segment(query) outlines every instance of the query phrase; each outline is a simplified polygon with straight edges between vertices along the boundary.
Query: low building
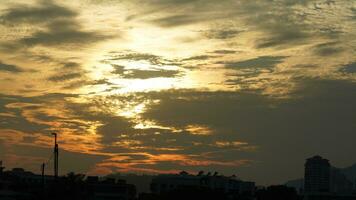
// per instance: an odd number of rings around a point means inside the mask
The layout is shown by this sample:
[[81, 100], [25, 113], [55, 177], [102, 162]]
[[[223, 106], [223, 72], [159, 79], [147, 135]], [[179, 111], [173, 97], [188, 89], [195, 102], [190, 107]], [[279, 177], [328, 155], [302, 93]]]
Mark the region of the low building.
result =
[[255, 186], [254, 182], [248, 182], [237, 179], [235, 176], [231, 177], [223, 176], [215, 174], [213, 175], [208, 174], [204, 175], [202, 174], [196, 175], [192, 175], [185, 172], [181, 172], [180, 174], [169, 174], [159, 175], [152, 179], [151, 188], [151, 192], [154, 194], [160, 194], [172, 191], [177, 189], [188, 188], [206, 188], [215, 191], [223, 192], [229, 196], [236, 196], [244, 194], [253, 196], [255, 191]]
[[135, 199], [136, 195], [136, 190], [135, 186], [131, 184], [127, 184], [126, 181], [122, 180], [117, 180], [109, 178], [103, 180], [99, 180], [99, 177], [95, 176], [89, 176], [86, 180], [87, 185], [90, 196], [90, 200], [131, 200]]

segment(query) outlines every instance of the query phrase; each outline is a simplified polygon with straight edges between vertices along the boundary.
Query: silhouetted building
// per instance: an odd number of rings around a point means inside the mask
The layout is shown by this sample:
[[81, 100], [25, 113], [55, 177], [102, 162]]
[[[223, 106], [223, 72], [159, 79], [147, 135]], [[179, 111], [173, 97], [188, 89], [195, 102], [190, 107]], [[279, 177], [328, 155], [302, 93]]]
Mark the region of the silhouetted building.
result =
[[152, 193], [157, 194], [161, 194], [178, 190], [190, 188], [201, 189], [206, 189], [210, 191], [216, 191], [231, 197], [235, 197], [241, 195], [250, 196], [254, 196], [255, 186], [255, 182], [248, 182], [240, 180], [235, 177], [229, 177], [215, 174], [213, 175], [208, 174], [204, 175], [200, 173], [197, 175], [192, 175], [185, 172], [181, 172], [180, 174], [169, 174], [159, 175], [152, 179], [151, 188]]
[[0, 176], [0, 199], [36, 199], [42, 192], [43, 187], [42, 182], [42, 177], [31, 172], [25, 170], [21, 168], [14, 168], [9, 171], [3, 171]]
[[286, 185], [273, 185], [275, 186], [270, 186], [266, 188], [262, 188], [256, 191], [256, 200], [300, 200], [301, 198], [298, 194], [295, 188], [284, 186]]
[[305, 162], [304, 190], [305, 194], [327, 193], [330, 192], [330, 185], [331, 187], [330, 178], [330, 167], [329, 160], [323, 158], [319, 156], [314, 156], [314, 157], [307, 159], [306, 164]]
[[331, 168], [329, 161], [319, 156], [315, 156], [306, 160], [305, 167], [304, 190], [304, 200], [356, 200], [356, 196], [352, 192], [352, 182], [346, 178], [346, 176], [340, 172], [341, 171], [335, 168]]
[[93, 176], [89, 176], [86, 180], [90, 196], [90, 200], [131, 200], [135, 199], [136, 195], [136, 189], [134, 185], [128, 184], [127, 184], [125, 180], [116, 180], [112, 178], [108, 178], [104, 180], [99, 181], [99, 177]]
[[65, 199], [69, 200], [73, 199], [78, 200], [122, 200], [132, 200], [136, 198], [136, 189], [134, 185], [128, 184], [123, 180], [107, 179], [99, 180], [99, 177], [87, 177], [86, 181], [84, 181], [85, 175], [81, 174], [70, 173], [65, 176], [61, 176], [56, 181], [54, 176], [46, 176], [38, 175], [20, 168], [15, 168], [8, 171], [2, 171], [0, 174], [0, 200], [31, 200], [52, 199], [50, 200], [59, 199]]

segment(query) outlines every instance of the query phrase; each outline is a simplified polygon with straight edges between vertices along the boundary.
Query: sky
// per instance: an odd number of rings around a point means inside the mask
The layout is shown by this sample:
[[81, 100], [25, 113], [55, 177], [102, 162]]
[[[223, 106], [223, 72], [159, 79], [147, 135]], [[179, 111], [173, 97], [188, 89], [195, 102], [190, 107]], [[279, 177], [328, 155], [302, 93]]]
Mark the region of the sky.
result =
[[91, 175], [103, 175], [116, 172], [145, 174], [174, 173], [184, 170], [191, 173], [215, 171], [225, 175], [236, 175], [242, 179], [255, 181], [259, 184], [277, 184], [303, 176], [304, 159], [317, 154], [328, 158], [335, 167], [346, 167], [356, 162], [356, 30], [356, 2], [348, 0], [163, 0], [0, 0], [0, 158], [7, 168], [22, 167], [38, 173], [42, 162], [49, 162], [45, 173], [52, 174], [53, 161], [49, 160], [52, 153], [53, 139], [52, 132], [57, 132], [60, 149], [60, 174], [74, 171]]

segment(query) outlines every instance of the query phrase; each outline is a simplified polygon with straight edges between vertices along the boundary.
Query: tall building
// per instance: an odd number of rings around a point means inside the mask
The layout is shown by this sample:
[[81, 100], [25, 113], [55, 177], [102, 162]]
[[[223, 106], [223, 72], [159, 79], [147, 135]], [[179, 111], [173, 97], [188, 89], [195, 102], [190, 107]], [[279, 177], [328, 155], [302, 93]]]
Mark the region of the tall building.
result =
[[330, 171], [331, 169], [329, 161], [330, 160], [324, 159], [320, 156], [314, 156], [314, 157], [307, 159], [305, 164], [304, 191], [307, 194], [323, 193], [327, 193], [330, 192], [330, 185], [331, 187], [330, 178]]

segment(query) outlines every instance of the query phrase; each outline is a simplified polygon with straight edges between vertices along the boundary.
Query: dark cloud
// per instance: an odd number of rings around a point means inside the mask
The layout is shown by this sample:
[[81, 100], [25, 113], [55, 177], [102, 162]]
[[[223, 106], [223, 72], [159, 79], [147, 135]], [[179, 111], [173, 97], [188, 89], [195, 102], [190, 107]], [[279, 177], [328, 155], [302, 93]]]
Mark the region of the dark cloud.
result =
[[339, 36], [345, 33], [343, 30], [338, 27], [326, 27], [328, 28], [323, 28], [319, 29], [319, 31], [321, 34], [321, 35], [329, 37], [331, 39], [339, 38]]
[[322, 56], [329, 56], [337, 54], [345, 50], [340, 47], [338, 42], [326, 42], [328, 43], [319, 44], [314, 47], [314, 51], [317, 55]]
[[[123, 51], [121, 52], [113, 51], [108, 53], [108, 58], [101, 61], [105, 63], [111, 64], [113, 60], [114, 61], [126, 60], [129, 61], [144, 61], [148, 62], [153, 65], [174, 65], [178, 66], [182, 64], [178, 61], [180, 60], [171, 59], [167, 59], [161, 56], [156, 55], [148, 53], [143, 53], [131, 51]], [[112, 66], [116, 69], [120, 71], [125, 67], [123, 66], [112, 64]]]
[[[181, 75], [182, 72], [177, 70], [167, 70], [159, 68], [149, 69], [151, 70], [135, 69], [126, 69], [125, 66], [114, 64], [112, 64], [113, 69], [114, 70], [110, 73], [119, 75], [124, 78], [131, 79], [146, 79], [160, 77], [175, 77]], [[109, 62], [115, 60], [120, 60], [143, 61], [147, 61], [152, 64], [155, 65], [172, 64], [171, 61], [165, 59], [159, 56], [151, 54], [139, 53], [125, 53], [111, 52], [110, 58], [104, 61], [105, 62]]]
[[133, 128], [134, 124], [130, 122], [126, 119], [122, 117], [106, 116], [107, 117], [98, 118], [105, 124], [98, 128], [98, 133], [102, 135], [102, 142], [107, 145], [111, 145], [116, 142], [119, 141], [119, 136], [123, 134], [129, 134], [135, 132]]
[[123, 78], [132, 79], [145, 79], [161, 77], [165, 77], [170, 78], [178, 76], [182, 73], [181, 72], [176, 70], [169, 70], [159, 69], [149, 70], [129, 69], [125, 69], [125, 67], [124, 66], [116, 65], [112, 65], [114, 69], [114, 70], [110, 73], [119, 75]]
[[[264, 182], [272, 179], [282, 181], [291, 176], [298, 176], [302, 171], [303, 162], [305, 158], [318, 152], [331, 159], [347, 161], [351, 159], [347, 154], [352, 151], [354, 136], [353, 132], [355, 115], [353, 111], [356, 107], [356, 95], [353, 91], [356, 84], [344, 81], [304, 80], [302, 86], [294, 95], [299, 98], [281, 100], [267, 97], [254, 93], [207, 92], [185, 91], [173, 91], [165, 93], [156, 93], [155, 98], [159, 99], [161, 103], [152, 107], [144, 114], [144, 118], [153, 120], [164, 126], [183, 127], [189, 124], [198, 124], [207, 125], [215, 130], [217, 134], [211, 137], [216, 141], [223, 139], [244, 141], [255, 144], [259, 147], [258, 153], [248, 156], [253, 160], [258, 160], [261, 164], [252, 165], [248, 168], [238, 168], [242, 177], [256, 174], [260, 175], [259, 181]], [[342, 149], [329, 149], [334, 145], [341, 145]], [[284, 158], [293, 163], [283, 163]], [[268, 171], [269, 176], [261, 175]], [[282, 173], [278, 170], [284, 169]], [[276, 165], [281, 166], [276, 169]], [[290, 160], [291, 155], [294, 159]], [[263, 170], [259, 171], [261, 166]]]
[[[251, 26], [262, 32], [264, 36], [256, 40], [256, 48], [287, 48], [310, 43], [315, 38], [323, 37], [336, 38], [344, 34], [344, 30], [338, 26], [330, 25], [326, 26], [317, 21], [313, 21], [314, 14], [308, 12], [313, 5], [321, 14], [324, 10], [333, 9], [334, 3], [330, 3], [330, 1], [325, 1], [316, 3], [316, 1], [276, 1], [272, 2], [264, 1], [257, 1], [251, 8], [259, 13], [256, 15], [247, 15], [247, 23]], [[329, 16], [323, 15], [324, 19], [323, 21], [327, 21]]]
[[341, 69], [342, 72], [349, 73], [356, 73], [356, 62], [351, 63], [346, 65], [342, 68]]
[[46, 23], [50, 20], [62, 18], [74, 18], [78, 14], [74, 11], [64, 7], [56, 5], [50, 1], [40, 1], [41, 5], [30, 7], [31, 6], [19, 5], [5, 10], [5, 14], [3, 14], [0, 18], [2, 22], [8, 25], [12, 25], [16, 26], [19, 23]]
[[[260, 37], [255, 39], [255, 44], [256, 48], [287, 48], [299, 45], [307, 44], [315, 38], [322, 36], [332, 37], [333, 38], [338, 37], [344, 33], [342, 28], [333, 25], [328, 27], [322, 26], [317, 20], [313, 22], [314, 14], [311, 10], [314, 6], [321, 10], [332, 9], [333, 6], [338, 5], [329, 1], [318, 2], [314, 0], [310, 1], [300, 1], [296, 0], [280, 1], [269, 1], [265, 0], [251, 1], [244, 0], [240, 1], [227, 0], [218, 2], [211, 0], [202, 1], [198, 0], [196, 1], [186, 1], [182, 2], [176, 1], [157, 1], [146, 3], [139, 1], [142, 6], [144, 11], [139, 14], [135, 14], [135, 18], [141, 18], [162, 27], [169, 28], [203, 22], [209, 22], [209, 25], [213, 27], [219, 24], [216, 30], [206, 34], [207, 38], [226, 39], [234, 37], [241, 31], [223, 27], [234, 27], [236, 26], [245, 28], [250, 31], [256, 31], [262, 34]], [[349, 5], [352, 15], [349, 17], [353, 18], [354, 9]], [[224, 23], [218, 24], [217, 20], [224, 20]], [[324, 14], [323, 17], [329, 17]]]
[[195, 56], [183, 59], [182, 61], [186, 61], [197, 60], [207, 60], [212, 58], [216, 58], [220, 56], [210, 55], [201, 55], [199, 56]]
[[[67, 103], [69, 106], [70, 102], [65, 99], [68, 97], [77, 97], [77, 95], [71, 94], [59, 94], [53, 93], [44, 95], [28, 97], [4, 95], [0, 95], [0, 113], [12, 113], [11, 116], [0, 115], [0, 120], [6, 123], [0, 123], [0, 129], [7, 130], [14, 130], [30, 135], [45, 135], [50, 133], [54, 128], [57, 130], [64, 129], [73, 131], [75, 135], [87, 134], [88, 132], [89, 125], [75, 117], [75, 112], [72, 117], [59, 115], [52, 113], [48, 110], [49, 106], [52, 109], [62, 109], [58, 112], [65, 112], [69, 114], [75, 110], [68, 108], [67, 110]], [[60, 108], [57, 107], [59, 100], [64, 107]]]
[[[263, 33], [263, 37], [256, 39], [256, 48], [279, 47], [287, 47], [305, 43], [314, 35], [310, 33], [316, 32], [314, 27], [305, 22], [305, 13], [298, 12], [297, 5], [306, 6], [312, 3], [312, 1], [274, 1], [272, 2], [263, 0], [259, 1], [240, 1], [238, 2], [230, 0], [220, 2], [210, 1], [192, 1], [188, 4], [172, 1], [160, 4], [151, 4], [157, 8], [153, 13], [162, 12], [166, 14], [162, 17], [149, 20], [150, 22], [162, 27], [168, 28], [185, 25], [188, 25], [207, 21], [212, 23], [216, 20], [225, 19], [241, 19], [243, 24], [246, 24], [250, 30], [256, 30]], [[229, 28], [224, 28], [224, 24], [216, 30], [205, 32], [205, 37], [216, 39], [228, 39], [234, 37], [242, 31]], [[146, 14], [151, 15], [152, 11]], [[163, 10], [162, 5], [166, 5]], [[178, 14], [172, 15], [173, 12]]]
[[[176, 148], [175, 153], [180, 153], [184, 155], [203, 155], [208, 154], [213, 161], [254, 160], [248, 167], [224, 166], [219, 165], [215, 169], [233, 174], [238, 169], [240, 176], [244, 178], [251, 178], [253, 173], [260, 183], [265, 183], [270, 180], [283, 181], [292, 176], [299, 176], [303, 167], [304, 158], [316, 152], [320, 152], [330, 159], [349, 160], [345, 155], [354, 149], [354, 135], [353, 131], [356, 105], [356, 97], [354, 92], [355, 84], [350, 82], [342, 81], [308, 80], [304, 79], [299, 89], [295, 93], [293, 99], [275, 99], [252, 92], [206, 92], [191, 90], [173, 90], [157, 92], [139, 93], [132, 95], [115, 95], [104, 97], [97, 96], [87, 103], [76, 103], [65, 101], [67, 112], [72, 114], [71, 120], [52, 116], [42, 112], [38, 112], [32, 117], [44, 121], [54, 121], [64, 123], [62, 127], [68, 128], [78, 133], [86, 132], [87, 125], [75, 121], [101, 122], [97, 132], [102, 136], [100, 142], [106, 147], [100, 151], [119, 153], [136, 153], [144, 151], [153, 155], [158, 155], [163, 152], [169, 153], [171, 149]], [[32, 123], [23, 119], [20, 109], [9, 108], [4, 106], [14, 102], [41, 104], [59, 100], [63, 101], [67, 97], [76, 97], [75, 95], [51, 94], [35, 97], [2, 96], [0, 105], [1, 113], [8, 112], [13, 112], [16, 117], [3, 119], [9, 123], [1, 127], [18, 130], [22, 128], [39, 132], [48, 131], [49, 126]], [[141, 115], [142, 119], [153, 121], [160, 125], [183, 130], [179, 133], [168, 129], [153, 128], [138, 130], [133, 128], [135, 123], [126, 118], [117, 116], [109, 110], [115, 108], [116, 102], [135, 104], [147, 100], [159, 100], [159, 103], [148, 106], [148, 110]], [[150, 167], [157, 169], [162, 169], [172, 165], [189, 170], [198, 170], [202, 168], [208, 170], [209, 166], [190, 166], [170, 161], [166, 164], [162, 161]], [[190, 125], [196, 125], [208, 127], [213, 133], [208, 136], [191, 134], [185, 128]], [[250, 144], [245, 146], [232, 146], [232, 141], [241, 141]], [[39, 107], [33, 106], [22, 109], [36, 111]], [[137, 162], [141, 163], [147, 158], [134, 158]], [[337, 152], [329, 147], [333, 145], [339, 146]], [[295, 158], [288, 163], [282, 161], [291, 157]], [[216, 145], [216, 141], [221, 141], [219, 149]], [[259, 149], [252, 150], [255, 145]]]
[[140, 61], [142, 60], [147, 61], [153, 64], [162, 64], [164, 61], [165, 60], [161, 57], [156, 55], [145, 53], [140, 53], [132, 52], [128, 51], [130, 52], [110, 52], [110, 59], [107, 60], [127, 60], [136, 61]]
[[258, 10], [262, 12], [257, 15], [249, 15], [247, 23], [251, 26], [255, 28], [263, 33], [263, 37], [256, 40], [256, 48], [263, 48], [284, 47], [293, 46], [306, 43], [309, 38], [313, 36], [311, 33], [314, 27], [309, 27], [304, 21], [304, 15], [297, 15], [293, 9], [288, 7], [279, 7], [276, 11], [270, 5], [262, 4], [256, 4]]
[[94, 43], [111, 38], [113, 37], [98, 32], [83, 30], [82, 26], [78, 20], [76, 20], [77, 13], [70, 9], [56, 5], [52, 3], [42, 3], [41, 5], [32, 7], [24, 6], [9, 8], [5, 14], [2, 17], [3, 24], [8, 25], [17, 25], [20, 23], [24, 23], [28, 26], [35, 25], [44, 26], [44, 30], [38, 30], [30, 35], [10, 43], [2, 44], [3, 48], [10, 50], [16, 50], [39, 45], [43, 46], [60, 47], [71, 45], [82, 46]]
[[249, 69], [264, 68], [274, 68], [277, 64], [282, 63], [285, 57], [283, 56], [262, 56], [260, 57], [259, 57], [247, 60], [234, 62], [226, 62], [224, 63], [226, 67], [234, 69], [246, 69], [251, 68]]
[[117, 74], [123, 74], [125, 71], [125, 67], [121, 65], [117, 65], [113, 64], [112, 67], [115, 69], [110, 73]]
[[48, 78], [48, 80], [55, 82], [68, 81], [68, 80], [77, 79], [82, 77], [82, 73], [76, 72], [72, 72], [74, 73], [58, 74], [54, 75]]
[[77, 78], [75, 77], [67, 80], [72, 80], [70, 79], [75, 80], [68, 83], [63, 85], [65, 86], [62, 87], [62, 89], [72, 90], [70, 89], [76, 89], [87, 85], [91, 85], [92, 83], [91, 81], [83, 80], [76, 80]]
[[48, 27], [48, 31], [40, 31], [36, 32], [32, 35], [19, 40], [19, 44], [30, 47], [35, 45], [50, 46], [75, 45], [85, 45], [98, 42], [107, 39], [111, 37], [94, 32], [87, 31], [81, 30], [80, 24], [76, 23], [71, 20], [60, 20], [58, 21], [53, 21]]
[[352, 16], [350, 17], [352, 20], [356, 20], [356, 8], [351, 8], [352, 14]]
[[[170, 1], [159, 0], [148, 3], [138, 0], [139, 4], [144, 8], [145, 12], [138, 14], [133, 15], [128, 18], [129, 20], [141, 18], [146, 20], [148, 16], [148, 22], [155, 24], [162, 27], [168, 28], [181, 26], [188, 25], [201, 22], [212, 21], [219, 19], [227, 18], [232, 16], [236, 9], [235, 6], [236, 2], [229, 0], [218, 2], [211, 0], [198, 0]], [[158, 15], [161, 17], [157, 17], [156, 13], [163, 13], [166, 15]]]
[[216, 50], [211, 53], [220, 54], [233, 54], [237, 52], [238, 51], [232, 50], [223, 49], [221, 50]]
[[[39, 124], [32, 122], [29, 121], [22, 116], [22, 109], [14, 108], [10, 108], [6, 105], [13, 103], [25, 103], [29, 105], [25, 106], [26, 110], [33, 110], [39, 108], [40, 104], [42, 101], [32, 98], [19, 96], [9, 95], [0, 94], [0, 113], [14, 113], [13, 117], [0, 116], [0, 121], [4, 122], [6, 123], [0, 123], [0, 128], [3, 129], [11, 129], [28, 133], [37, 133], [47, 129], [50, 126], [43, 124]], [[45, 97], [42, 98], [45, 99]]]
[[99, 85], [104, 84], [108, 85], [112, 85], [114, 84], [108, 81], [110, 80], [106, 79], [101, 79], [97, 80], [94, 80], [92, 83], [92, 85]]
[[[75, 89], [86, 86], [101, 85], [105, 85], [107, 86], [112, 85], [116, 85], [108, 81], [108, 79], [90, 80], [86, 80], [84, 74], [80, 72], [74, 72], [76, 73], [72, 73], [60, 75], [56, 75], [49, 78], [50, 79], [56, 79], [51, 81], [59, 82], [60, 81], [68, 81], [68, 83], [65, 83], [62, 89]], [[110, 89], [113, 88], [117, 89], [119, 87], [115, 86], [108, 89], [106, 90], [112, 90]]]
[[180, 72], [179, 71], [171, 70], [129, 70], [129, 73], [122, 75], [125, 78], [145, 79], [160, 77], [162, 77], [171, 78], [179, 76]]
[[151, 21], [152, 23], [157, 24], [162, 27], [164, 27], [166, 28], [179, 26], [192, 24], [198, 22], [204, 21], [209, 19], [203, 17], [198, 15], [190, 14], [186, 14], [182, 15], [176, 15], [168, 16], [152, 20]]
[[222, 40], [229, 39], [236, 37], [239, 33], [244, 32], [240, 30], [228, 29], [222, 29], [220, 30], [212, 30], [204, 32], [203, 33], [204, 36], [210, 39], [218, 39]]
[[305, 44], [306, 38], [310, 37], [307, 34], [300, 31], [296, 29], [292, 30], [289, 29], [291, 28], [286, 27], [281, 30], [277, 31], [274, 32], [276, 33], [271, 33], [272, 36], [265, 38], [257, 40], [257, 48], [264, 48], [273, 47], [281, 45], [292, 44], [299, 44], [304, 42]]
[[65, 63], [61, 63], [63, 64], [63, 68], [68, 68], [72, 69], [75, 68], [79, 68], [81, 65], [79, 63], [73, 62], [63, 62]]
[[0, 71], [15, 73], [20, 73], [25, 71], [21, 68], [15, 65], [7, 64], [4, 63], [0, 61]]
[[35, 53], [27, 52], [26, 53], [26, 57], [37, 62], [44, 63], [51, 63], [56, 62], [56, 59], [51, 56], [47, 55], [40, 54], [40, 55]]
[[273, 73], [275, 67], [279, 64], [284, 62], [285, 56], [260, 56], [260, 57], [239, 61], [224, 61], [226, 62], [221, 61], [215, 62], [218, 64], [222, 64], [228, 69], [232, 69], [237, 71], [226, 73], [225, 75], [230, 78], [224, 82], [228, 85], [234, 86], [238, 85], [241, 90], [248, 91], [260, 92], [264, 89], [261, 86], [257, 89], [253, 87], [255, 84], [259, 84], [263, 82], [267, 84], [271, 81], [269, 78], [260, 78], [256, 79], [260, 74]]
[[305, 5], [303, 6], [314, 3], [317, 0], [284, 0], [282, 3], [287, 6], [300, 5]]

